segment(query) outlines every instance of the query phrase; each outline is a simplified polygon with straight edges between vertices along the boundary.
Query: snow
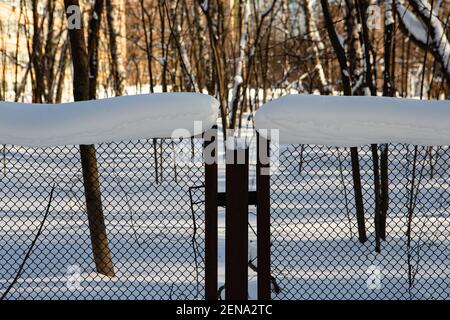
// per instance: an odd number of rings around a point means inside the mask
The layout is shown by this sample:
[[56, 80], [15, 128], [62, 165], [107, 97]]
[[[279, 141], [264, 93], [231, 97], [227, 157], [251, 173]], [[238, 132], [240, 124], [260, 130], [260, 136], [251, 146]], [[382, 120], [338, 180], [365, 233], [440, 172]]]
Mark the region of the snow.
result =
[[426, 44], [427, 40], [427, 30], [423, 23], [416, 18], [413, 13], [406, 8], [401, 2], [397, 1], [396, 4], [396, 8], [402, 21], [409, 32], [413, 37], [422, 43]]
[[430, 11], [432, 10], [431, 4], [425, 1], [419, 0], [412, 0], [416, 5], [418, 12], [424, 17], [429, 17], [430, 30], [413, 14], [406, 8], [402, 5], [401, 1], [396, 1], [396, 7], [400, 17], [402, 19], [403, 23], [412, 36], [426, 46], [427, 42], [428, 33], [433, 36], [430, 43], [439, 56], [444, 70], [450, 76], [450, 45], [443, 26], [437, 15], [430, 15]]
[[[152, 141], [143, 140], [123, 143], [99, 144], [96, 149], [102, 188], [102, 199], [109, 239], [116, 270], [116, 277], [110, 278], [97, 274], [93, 262], [84, 202], [83, 181], [77, 145], [44, 149], [7, 147], [0, 182], [1, 209], [0, 216], [0, 297], [11, 282], [42, 220], [51, 186], [55, 185], [55, 192], [47, 221], [21, 277], [7, 298], [12, 299], [101, 299], [187, 298], [192, 299], [203, 294], [202, 256], [204, 251], [201, 246], [197, 257], [193, 251], [191, 242], [193, 230], [192, 214], [195, 214], [199, 230], [197, 236], [199, 244], [203, 243], [203, 210], [200, 204], [190, 208], [190, 188], [204, 184], [201, 152], [203, 139], [195, 139], [196, 161], [188, 157], [184, 162], [180, 142], [174, 141], [173, 150], [169, 140], [158, 140], [158, 145], [162, 144], [159, 166], [163, 170], [160, 183], [155, 182], [154, 150]], [[68, 289], [71, 267], [78, 267], [80, 271], [80, 289]], [[203, 189], [192, 189], [194, 200], [202, 200]], [[190, 154], [190, 138], [182, 141], [187, 147], [186, 153]], [[177, 154], [176, 173], [173, 168], [173, 151]], [[199, 265], [199, 283], [197, 283], [195, 260]], [[174, 252], [183, 252], [183, 256], [177, 256]]]
[[301, 95], [288, 95], [272, 101], [264, 105], [255, 114], [255, 126], [265, 138], [268, 133], [260, 129], [279, 129], [280, 144], [310, 144], [332, 146], [358, 146], [375, 143], [403, 143], [428, 146], [450, 145], [450, 101], [446, 100], [423, 101], [412, 99], [405, 99], [385, 97], [372, 97], [360, 96], [356, 97]]
[[[20, 278], [6, 298], [11, 299], [204, 299], [204, 206], [202, 202], [190, 208], [190, 188], [196, 201], [204, 198], [204, 174], [201, 139], [194, 139], [195, 157], [191, 157], [191, 139], [158, 141], [163, 144], [158, 167], [163, 169], [161, 183], [155, 181], [155, 151], [151, 140], [102, 144], [96, 146], [103, 194], [104, 213], [117, 277], [110, 278], [99, 275], [95, 271], [84, 204], [83, 181], [77, 147], [72, 146], [43, 149], [6, 147], [3, 153], [0, 187], [0, 296], [11, 282], [38, 228], [47, 205], [51, 186], [56, 185], [54, 200], [42, 233]], [[418, 269], [413, 288], [409, 291], [406, 236], [408, 210], [405, 195], [409, 189], [413, 146], [390, 148], [390, 156], [402, 162], [390, 161], [390, 175], [395, 178], [392, 188], [388, 218], [388, 240], [382, 243], [382, 254], [374, 253], [373, 198], [372, 160], [367, 146], [360, 151], [368, 240], [365, 244], [359, 243], [352, 199], [351, 164], [348, 150], [305, 145], [304, 156], [300, 156], [301, 146], [291, 146], [281, 149], [278, 173], [271, 177], [272, 274], [281, 288], [281, 293], [271, 293], [274, 299], [448, 299], [449, 248], [449, 182], [450, 148], [433, 149], [436, 161], [433, 178], [423, 178], [413, 221], [413, 267]], [[224, 283], [225, 223], [224, 208], [219, 208], [218, 235], [218, 259], [219, 287]], [[225, 190], [224, 144], [219, 121], [219, 191]], [[367, 284], [373, 267], [379, 268], [382, 274], [380, 289], [370, 289]], [[250, 148], [250, 190], [255, 190], [255, 142], [253, 138]], [[256, 273], [249, 269], [249, 299], [257, 297]], [[251, 139], [254, 135], [250, 124], [245, 121], [239, 136]], [[249, 257], [255, 257], [255, 235], [249, 227]], [[257, 231], [255, 206], [249, 206], [249, 224]], [[194, 252], [192, 241], [194, 229], [193, 214], [197, 223], [198, 253]], [[429, 156], [424, 149], [419, 149], [419, 160]], [[76, 280], [80, 282], [78, 286], [67, 286]], [[69, 271], [79, 269], [79, 276]], [[428, 164], [423, 172], [430, 172]]]
[[434, 34], [434, 42], [437, 48], [436, 49], [442, 60], [445, 69], [450, 75], [450, 44], [446, 35], [446, 32], [438, 17], [432, 15], [431, 18], [432, 34]]
[[[69, 103], [58, 105], [41, 104], [37, 105], [7, 102], [0, 102], [0, 144], [8, 144], [35, 147], [42, 147], [64, 145], [93, 144], [104, 142], [120, 141], [149, 138], [161, 138], [170, 137], [175, 129], [187, 129], [180, 132], [179, 137], [187, 137], [201, 133], [216, 123], [219, 104], [217, 100], [210, 96], [194, 93], [159, 93], [132, 96], [118, 97], [100, 100]], [[194, 124], [197, 120], [202, 122], [201, 132], [195, 132]]]
[[393, 15], [392, 7], [393, 3], [393, 0], [388, 0], [386, 1], [385, 16], [385, 26], [388, 26], [395, 23], [395, 21]]
[[[381, 254], [375, 253], [373, 209], [375, 205], [373, 194], [373, 167], [370, 146], [362, 147], [359, 151], [368, 242], [361, 244], [357, 238], [357, 226], [354, 203], [350, 152], [347, 148], [289, 145], [281, 148], [278, 173], [271, 176], [271, 213], [272, 265], [273, 275], [282, 289], [281, 293], [272, 295], [273, 299], [443, 299], [448, 296], [449, 255], [443, 252], [448, 251], [450, 226], [448, 194], [450, 189], [448, 175], [450, 155], [448, 147], [433, 147], [434, 152], [439, 153], [439, 173], [432, 178], [424, 176], [419, 184], [417, 211], [414, 215], [414, 239], [411, 248], [421, 248], [422, 258], [413, 257], [412, 264], [417, 264], [419, 272], [410, 293], [408, 289], [407, 239], [408, 199], [407, 194], [411, 184], [411, 166], [414, 154], [414, 146], [389, 145], [389, 162], [390, 192], [387, 228], [388, 239], [382, 242]], [[371, 289], [366, 282], [371, 278], [370, 267], [378, 267], [381, 272], [381, 288]], [[428, 172], [429, 164], [425, 161], [429, 148], [419, 147], [419, 169]], [[413, 256], [416, 249], [411, 249]]]
[[[54, 199], [48, 219], [22, 275], [6, 299], [204, 299], [204, 206], [201, 202], [191, 210], [189, 190], [204, 183], [201, 139], [194, 139], [195, 158], [191, 158], [190, 139], [181, 141], [163, 141], [160, 166], [163, 170], [163, 178], [159, 184], [155, 182], [154, 150], [151, 141], [103, 144], [97, 147], [106, 223], [117, 276], [109, 279], [95, 272], [84, 205], [83, 181], [77, 147], [34, 149], [7, 147], [0, 182], [0, 258], [0, 296], [11, 282], [31, 241], [35, 235], [45, 211], [51, 186], [56, 183]], [[413, 153], [413, 146], [389, 148], [393, 159], [402, 159], [401, 163], [390, 161], [390, 175], [396, 179], [392, 184], [388, 222], [388, 240], [382, 243], [382, 254], [374, 253], [373, 198], [372, 160], [367, 146], [360, 151], [368, 240], [365, 244], [359, 243], [352, 199], [351, 166], [349, 150], [306, 146], [302, 158], [301, 147], [291, 145], [281, 150], [278, 174], [271, 176], [272, 274], [281, 288], [280, 294], [272, 293], [272, 299], [448, 299], [449, 247], [449, 231], [448, 176], [450, 149], [434, 149], [437, 161], [433, 178], [423, 178], [413, 221], [413, 267], [418, 269], [413, 288], [408, 290], [408, 274], [406, 233], [407, 227], [407, 191], [410, 184], [410, 169]], [[224, 283], [225, 223], [224, 208], [219, 208], [218, 237], [218, 258], [219, 287]], [[382, 274], [380, 289], [370, 289], [367, 285], [373, 267], [379, 268]], [[219, 148], [219, 189], [223, 192], [225, 172], [223, 148]], [[255, 190], [255, 147], [252, 143], [250, 161], [250, 190]], [[249, 269], [249, 298], [255, 299], [257, 295], [256, 273]], [[196, 255], [192, 245], [193, 213], [196, 217], [198, 250]], [[249, 257], [255, 257], [255, 235], [249, 227]], [[256, 207], [250, 206], [249, 223], [257, 233]], [[194, 200], [203, 200], [204, 188], [192, 189]], [[244, 126], [240, 136], [252, 137], [252, 129]], [[419, 148], [419, 159], [425, 159], [426, 151]], [[79, 286], [68, 287], [71, 280], [79, 282]], [[38, 197], [27, 196], [38, 191], [43, 193]], [[176, 153], [176, 172], [172, 164]], [[79, 276], [69, 271], [78, 268]]]

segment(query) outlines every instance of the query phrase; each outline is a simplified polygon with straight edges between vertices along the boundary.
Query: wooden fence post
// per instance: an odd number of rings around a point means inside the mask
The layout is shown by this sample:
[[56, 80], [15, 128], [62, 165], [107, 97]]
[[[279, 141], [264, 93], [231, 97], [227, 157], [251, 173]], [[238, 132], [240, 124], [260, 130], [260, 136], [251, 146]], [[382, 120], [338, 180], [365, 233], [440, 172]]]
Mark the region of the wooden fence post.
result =
[[240, 149], [226, 149], [226, 208], [225, 273], [225, 294], [226, 300], [248, 300], [248, 196], [249, 166], [248, 161], [249, 153], [248, 148]]
[[270, 209], [270, 142], [257, 133], [257, 175], [256, 179], [257, 183], [257, 268], [258, 300], [267, 300], [271, 299], [270, 280]]

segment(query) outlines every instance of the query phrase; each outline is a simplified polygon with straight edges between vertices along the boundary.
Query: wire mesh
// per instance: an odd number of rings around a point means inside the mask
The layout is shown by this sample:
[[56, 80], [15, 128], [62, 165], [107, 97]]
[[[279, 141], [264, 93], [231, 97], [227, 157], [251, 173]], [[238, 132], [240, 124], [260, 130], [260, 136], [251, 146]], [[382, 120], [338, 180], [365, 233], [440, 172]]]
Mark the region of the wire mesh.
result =
[[362, 244], [358, 239], [358, 235], [350, 153], [349, 148], [336, 148], [305, 145], [289, 145], [281, 147], [277, 173], [271, 177], [271, 200], [272, 274], [281, 288], [281, 292], [272, 294], [273, 299], [448, 299], [450, 295], [449, 279], [450, 273], [449, 238], [450, 226], [450, 151], [449, 147], [417, 147], [417, 154], [413, 145], [388, 145], [389, 207], [387, 213], [385, 241], [381, 241], [381, 253], [375, 253], [375, 234], [374, 219], [375, 211], [374, 174], [371, 149], [369, 145], [359, 149], [365, 217], [368, 240]]
[[[4, 146], [0, 184], [0, 296], [4, 295], [17, 276], [16, 281], [4, 298], [9, 299], [202, 299], [204, 292], [204, 235], [204, 174], [202, 157], [203, 139], [182, 140], [152, 139], [127, 142], [99, 144], [96, 148], [102, 203], [106, 229], [115, 274], [112, 278], [98, 273], [94, 261], [83, 184], [83, 176], [78, 146], [43, 148], [24, 148], [13, 146]], [[42, 224], [42, 231], [31, 251], [30, 247]], [[44, 218], [48, 206], [48, 217]]]
[[[94, 260], [86, 203], [79, 147], [25, 148], [14, 146], [3, 146], [1, 153], [0, 206], [0, 296], [10, 299], [204, 299], [204, 166], [202, 157], [203, 139], [182, 140], [152, 139], [97, 145], [96, 151], [105, 224], [115, 275], [111, 277], [98, 274]], [[449, 280], [450, 147], [417, 147], [406, 145], [389, 145], [389, 208], [387, 216], [386, 240], [381, 242], [381, 253], [375, 253], [374, 203], [374, 174], [370, 145], [359, 149], [365, 213], [365, 222], [368, 240], [362, 244], [358, 239], [350, 153], [349, 149], [300, 145], [282, 146], [277, 171], [271, 178], [272, 285], [280, 286], [271, 296], [275, 299], [449, 299]]]

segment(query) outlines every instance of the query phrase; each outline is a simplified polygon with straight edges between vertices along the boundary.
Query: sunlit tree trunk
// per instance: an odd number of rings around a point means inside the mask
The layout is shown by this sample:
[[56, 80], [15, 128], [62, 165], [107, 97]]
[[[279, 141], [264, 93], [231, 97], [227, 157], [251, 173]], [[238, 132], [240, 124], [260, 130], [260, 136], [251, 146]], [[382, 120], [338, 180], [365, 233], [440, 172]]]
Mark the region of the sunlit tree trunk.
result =
[[[108, 276], [114, 276], [114, 269], [108, 242], [105, 223], [102, 206], [100, 185], [97, 165], [95, 145], [80, 145], [80, 152], [83, 175], [86, 203], [92, 246], [94, 259], [96, 266], [98, 272]], [[74, 97], [75, 101], [89, 100], [89, 60], [84, 37], [83, 28], [79, 29], [74, 28], [69, 30], [73, 67], [73, 71]], [[78, 0], [64, 0], [66, 11], [69, 6], [79, 6]]]
[[[342, 79], [344, 95], [348, 96], [352, 96], [351, 83], [349, 75], [348, 63], [345, 51], [340, 42], [333, 23], [329, 9], [327, 0], [321, 0], [322, 9], [324, 14], [326, 28], [332, 45], [336, 54], [341, 70], [341, 79]], [[355, 203], [357, 220], [358, 224], [359, 238], [360, 242], [365, 242], [367, 239], [365, 227], [364, 208], [362, 193], [361, 177], [358, 150], [355, 146], [350, 149], [351, 156], [353, 180], [353, 184], [355, 196]]]
[[315, 68], [319, 77], [321, 87], [320, 90], [322, 95], [328, 95], [330, 92], [328, 82], [326, 78], [323, 66], [321, 59], [321, 53], [325, 48], [319, 32], [317, 26], [315, 15], [314, 16], [315, 9], [313, 6], [313, 0], [304, 0], [304, 7], [306, 23], [306, 33], [312, 45], [312, 49], [314, 54]]
[[120, 96], [125, 94], [126, 85], [125, 78], [124, 58], [126, 53], [125, 22], [126, 16], [124, 0], [105, 0], [109, 40], [109, 51], [111, 59], [111, 69], [113, 80], [113, 87], [116, 96]]

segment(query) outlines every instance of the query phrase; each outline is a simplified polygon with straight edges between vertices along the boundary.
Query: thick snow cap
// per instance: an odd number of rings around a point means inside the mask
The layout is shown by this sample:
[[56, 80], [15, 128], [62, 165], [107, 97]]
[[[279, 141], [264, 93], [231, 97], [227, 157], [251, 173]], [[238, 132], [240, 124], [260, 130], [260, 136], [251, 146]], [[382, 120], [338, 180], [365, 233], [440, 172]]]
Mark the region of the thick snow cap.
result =
[[[189, 137], [195, 134], [199, 134], [213, 126], [217, 121], [219, 102], [211, 96], [195, 93], [157, 93], [132, 96], [127, 96], [98, 100], [69, 103], [56, 105], [40, 104], [28, 104], [5, 102], [0, 102], [0, 144], [9, 144], [34, 147], [40, 147], [64, 145], [92, 144], [106, 142], [151, 138], [163, 138], [170, 137], [175, 129], [186, 129], [177, 131], [177, 137], [185, 136]], [[202, 121], [199, 130], [194, 131], [194, 121]]]
[[433, 146], [450, 145], [450, 100], [433, 100], [429, 101], [421, 100], [384, 97], [355, 96], [351, 97], [341, 96], [289, 95], [272, 101], [264, 105], [255, 114], [255, 127], [265, 139], [270, 134], [260, 129], [279, 129], [280, 144], [309, 144], [329, 146], [344, 146], [348, 147], [379, 143], [406, 143], [416, 145]]

